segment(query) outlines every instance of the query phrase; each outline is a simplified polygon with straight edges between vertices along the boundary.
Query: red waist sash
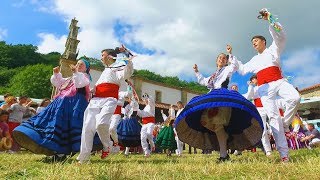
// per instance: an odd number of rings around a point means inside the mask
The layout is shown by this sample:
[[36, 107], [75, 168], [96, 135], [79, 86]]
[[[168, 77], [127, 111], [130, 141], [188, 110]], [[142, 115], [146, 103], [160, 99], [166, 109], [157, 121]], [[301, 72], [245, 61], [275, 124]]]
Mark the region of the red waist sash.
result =
[[256, 98], [255, 100], [254, 98], [254, 103], [256, 107], [263, 107], [262, 103], [260, 98]]
[[267, 83], [278, 80], [283, 78], [282, 75], [280, 68], [276, 66], [273, 66], [266, 68], [258, 72], [257, 75], [258, 85], [266, 84]]
[[103, 83], [96, 86], [96, 88], [95, 95], [93, 96], [98, 97], [113, 97], [117, 99], [118, 99], [119, 86], [117, 84], [107, 83]]
[[142, 124], [155, 123], [155, 117], [145, 117], [143, 118], [142, 119]]
[[116, 109], [115, 110], [114, 114], [118, 114], [121, 115], [121, 108], [122, 106], [117, 105]]

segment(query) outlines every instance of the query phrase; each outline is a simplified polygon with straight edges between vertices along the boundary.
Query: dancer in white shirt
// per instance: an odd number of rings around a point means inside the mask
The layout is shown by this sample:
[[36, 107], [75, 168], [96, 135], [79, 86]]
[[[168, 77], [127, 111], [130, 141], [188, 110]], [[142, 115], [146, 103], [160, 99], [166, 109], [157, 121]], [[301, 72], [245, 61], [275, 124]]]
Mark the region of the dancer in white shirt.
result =
[[[277, 22], [277, 27], [279, 27], [280, 31], [276, 31], [270, 24], [269, 30], [273, 40], [272, 44], [268, 49], [266, 46], [266, 39], [262, 36], [254, 36], [252, 39], [253, 48], [258, 52], [250, 61], [243, 65], [239, 61], [239, 68], [238, 72], [241, 74], [252, 73], [256, 73], [257, 75], [259, 89], [258, 90], [262, 103], [270, 120], [270, 124], [275, 140], [278, 151], [279, 151], [282, 162], [289, 162], [288, 147], [284, 132], [284, 125], [286, 131], [289, 131], [288, 127], [293, 119], [295, 113], [296, 113], [300, 100], [300, 96], [296, 89], [283, 78], [280, 63], [280, 55], [284, 48], [286, 40], [286, 35], [281, 25]], [[284, 114], [284, 124], [281, 119], [278, 108], [275, 101], [276, 100], [276, 96], [278, 96], [284, 100], [286, 104], [286, 110]], [[270, 16], [269, 11], [263, 11], [263, 19], [267, 20]]]

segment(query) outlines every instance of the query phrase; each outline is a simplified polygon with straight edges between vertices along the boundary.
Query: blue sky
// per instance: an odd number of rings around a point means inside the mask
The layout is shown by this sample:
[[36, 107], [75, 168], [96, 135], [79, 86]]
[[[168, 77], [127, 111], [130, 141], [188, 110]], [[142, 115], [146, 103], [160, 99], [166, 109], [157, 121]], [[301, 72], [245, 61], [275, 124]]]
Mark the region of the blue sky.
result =
[[58, 35], [62, 35], [67, 33], [67, 24], [64, 19], [59, 16], [38, 10], [36, 6], [33, 4], [25, 1], [23, 4], [19, 5], [19, 2], [23, 1], [11, 0], [2, 0], [0, 8], [0, 29], [6, 29], [7, 32], [5, 37], [1, 39], [4, 40], [8, 43], [17, 44], [32, 44], [36, 45], [41, 40], [38, 36], [38, 33], [46, 32], [50, 32]]
[[[94, 1], [76, 0], [71, 1], [57, 0], [2, 0], [0, 8], [0, 39], [13, 44], [32, 44], [38, 46], [41, 53], [47, 53], [53, 51], [63, 52], [66, 38], [68, 34], [68, 27], [71, 19], [75, 17], [79, 20], [80, 31], [78, 35], [80, 54], [99, 58], [101, 49], [118, 46], [123, 43], [138, 55], [134, 63], [136, 69], [148, 69], [162, 75], [176, 76], [187, 81], [196, 80], [192, 70], [193, 64], [198, 64], [200, 71], [207, 76], [215, 71], [215, 58], [221, 52], [225, 52], [225, 45], [231, 43], [235, 53], [244, 63], [256, 54], [251, 46], [250, 39], [253, 35], [260, 34], [267, 38], [267, 43], [271, 42], [266, 23], [256, 19], [257, 12], [264, 7], [269, 8], [279, 19], [286, 29], [287, 35], [287, 45], [282, 56], [282, 68], [286, 76], [292, 76], [291, 83], [300, 89], [320, 83], [320, 76], [317, 72], [320, 65], [320, 36], [318, 32], [320, 15], [313, 10], [301, 12], [301, 9], [310, 9], [310, 7], [320, 7], [320, 1], [310, 0], [307, 4], [299, 0], [267, 1], [231, 0], [226, 2], [205, 0], [200, 2], [168, 1], [170, 0], [156, 1], [142, 0], [129, 5], [126, 0], [110, 1], [98, 0]], [[250, 76], [241, 76], [236, 73], [232, 79], [232, 83], [238, 84], [242, 94], [247, 90], [246, 83]], [[107, 10], [112, 8], [112, 12]]]

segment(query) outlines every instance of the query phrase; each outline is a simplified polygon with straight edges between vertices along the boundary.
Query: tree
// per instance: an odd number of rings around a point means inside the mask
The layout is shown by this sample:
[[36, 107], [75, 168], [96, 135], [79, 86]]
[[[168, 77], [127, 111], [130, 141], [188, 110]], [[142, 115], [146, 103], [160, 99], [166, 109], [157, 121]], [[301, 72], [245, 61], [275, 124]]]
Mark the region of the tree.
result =
[[9, 69], [5, 67], [0, 67], [0, 87], [7, 86], [9, 84], [10, 80], [11, 79], [20, 71], [23, 69], [22, 67], [13, 69]]
[[51, 52], [47, 54], [42, 54], [41, 57], [46, 61], [42, 62], [40, 63], [42, 63], [50, 65], [53, 65], [54, 67], [59, 65], [59, 60], [61, 56], [61, 54], [57, 52]]
[[35, 65], [33, 65], [25, 67], [25, 68], [14, 76], [11, 80], [8, 88], [7, 91], [17, 96], [24, 95], [35, 98], [41, 98], [50, 97], [51, 95], [52, 90], [52, 86], [50, 82], [50, 78], [52, 74], [52, 70], [53, 66], [49, 65], [39, 64]]
[[20, 44], [14, 45], [7, 45], [4, 41], [0, 41], [0, 66], [2, 66], [10, 68], [14, 68], [29, 65], [41, 63], [45, 63], [45, 60], [41, 55], [40, 53], [36, 52], [38, 48], [36, 47], [38, 46]]

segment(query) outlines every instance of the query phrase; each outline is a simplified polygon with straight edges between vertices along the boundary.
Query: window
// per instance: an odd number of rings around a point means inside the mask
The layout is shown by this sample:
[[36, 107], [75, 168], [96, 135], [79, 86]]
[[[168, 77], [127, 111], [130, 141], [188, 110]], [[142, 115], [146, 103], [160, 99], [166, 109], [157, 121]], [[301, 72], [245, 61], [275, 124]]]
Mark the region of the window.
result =
[[161, 97], [162, 99], [161, 95], [162, 95], [161, 91], [155, 91], [155, 101], [161, 103]]

